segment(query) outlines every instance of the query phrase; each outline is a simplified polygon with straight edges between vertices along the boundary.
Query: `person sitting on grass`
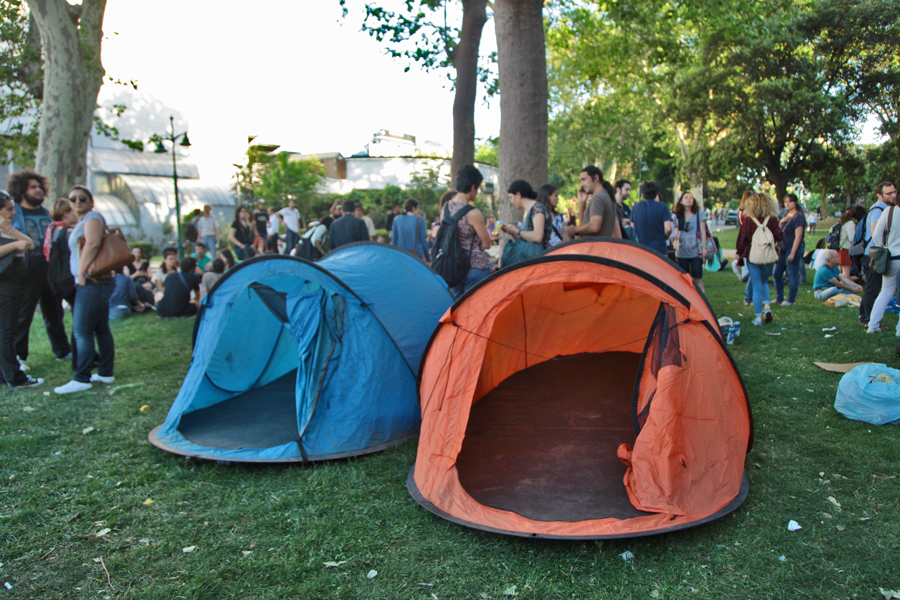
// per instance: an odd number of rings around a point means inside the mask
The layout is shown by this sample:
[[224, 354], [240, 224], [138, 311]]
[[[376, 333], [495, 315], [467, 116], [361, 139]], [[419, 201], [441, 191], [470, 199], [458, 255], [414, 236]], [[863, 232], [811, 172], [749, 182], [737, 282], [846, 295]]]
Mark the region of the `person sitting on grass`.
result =
[[[196, 272], [197, 266], [196, 260], [192, 257], [187, 257], [182, 260], [180, 272], [174, 272], [168, 275], [164, 283], [164, 294], [157, 304], [157, 312], [160, 317], [194, 316], [198, 309], [198, 298], [201, 276]], [[194, 300], [190, 297], [194, 291]]]
[[199, 297], [201, 301], [213, 286], [221, 277], [225, 271], [225, 262], [220, 258], [216, 258], [212, 263], [212, 269], [204, 274], [201, 280]]
[[137, 289], [131, 277], [120, 272], [115, 274], [115, 288], [109, 300], [109, 309], [110, 319], [120, 319], [129, 317], [134, 312], [144, 312], [146, 308], [143, 302], [138, 298]]
[[824, 250], [825, 256], [824, 265], [817, 270], [814, 281], [814, 295], [817, 300], [825, 301], [833, 297], [846, 291], [853, 293], [862, 293], [863, 288], [843, 275], [838, 265], [839, 259], [839, 255], [837, 251], [833, 250]]
[[194, 245], [195, 249], [193, 256], [197, 261], [197, 266], [202, 271], [208, 271], [213, 257], [208, 254], [207, 249], [204, 243], [199, 241]]

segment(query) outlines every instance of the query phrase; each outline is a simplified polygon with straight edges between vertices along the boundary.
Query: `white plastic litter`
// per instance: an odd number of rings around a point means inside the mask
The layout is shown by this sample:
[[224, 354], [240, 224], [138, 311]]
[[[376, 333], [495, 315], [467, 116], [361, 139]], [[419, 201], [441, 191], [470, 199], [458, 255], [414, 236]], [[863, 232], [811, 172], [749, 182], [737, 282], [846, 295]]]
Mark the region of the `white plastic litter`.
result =
[[629, 551], [625, 551], [625, 552], [619, 555], [623, 560], [627, 562], [632, 560], [634, 558], [634, 554], [633, 553]]
[[788, 524], [788, 530], [791, 531], [796, 531], [802, 529], [802, 528], [799, 524], [799, 523], [794, 520], [790, 520]]

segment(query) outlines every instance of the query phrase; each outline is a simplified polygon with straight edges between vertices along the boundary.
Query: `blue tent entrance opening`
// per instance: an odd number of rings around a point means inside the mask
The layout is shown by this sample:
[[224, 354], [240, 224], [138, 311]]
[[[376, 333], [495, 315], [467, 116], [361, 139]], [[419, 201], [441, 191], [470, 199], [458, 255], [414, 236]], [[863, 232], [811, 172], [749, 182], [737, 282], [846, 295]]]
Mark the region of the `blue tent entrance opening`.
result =
[[186, 414], [181, 419], [179, 430], [185, 438], [198, 445], [233, 450], [288, 444], [299, 439], [296, 415], [295, 386], [297, 374], [296, 369], [269, 384], [254, 389], [219, 404]]

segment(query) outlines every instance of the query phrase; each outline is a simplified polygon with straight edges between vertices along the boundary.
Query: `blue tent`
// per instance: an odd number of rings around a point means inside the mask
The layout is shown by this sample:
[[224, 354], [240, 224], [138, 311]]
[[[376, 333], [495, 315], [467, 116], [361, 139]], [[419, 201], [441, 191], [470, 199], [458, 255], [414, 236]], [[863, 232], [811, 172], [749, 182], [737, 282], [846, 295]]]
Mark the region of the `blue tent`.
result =
[[364, 243], [347, 245], [316, 263], [288, 256], [266, 255], [245, 261], [222, 277], [206, 296], [198, 318], [192, 364], [165, 422], [150, 433], [151, 444], [178, 454], [228, 461], [267, 462], [322, 460], [375, 452], [415, 434], [420, 426], [420, 412], [416, 390], [416, 374], [427, 340], [452, 300], [444, 280], [410, 254], [384, 244]]

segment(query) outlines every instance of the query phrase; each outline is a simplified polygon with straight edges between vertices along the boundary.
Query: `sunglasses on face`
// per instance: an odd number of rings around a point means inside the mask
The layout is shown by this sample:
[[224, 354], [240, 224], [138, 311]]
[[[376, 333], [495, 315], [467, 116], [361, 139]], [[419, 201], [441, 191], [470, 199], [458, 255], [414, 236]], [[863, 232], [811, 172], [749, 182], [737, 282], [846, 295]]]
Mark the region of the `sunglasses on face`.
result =
[[81, 195], [83, 196], [75, 196], [69, 197], [69, 201], [72, 202], [80, 203], [84, 203], [88, 202], [91, 198]]

